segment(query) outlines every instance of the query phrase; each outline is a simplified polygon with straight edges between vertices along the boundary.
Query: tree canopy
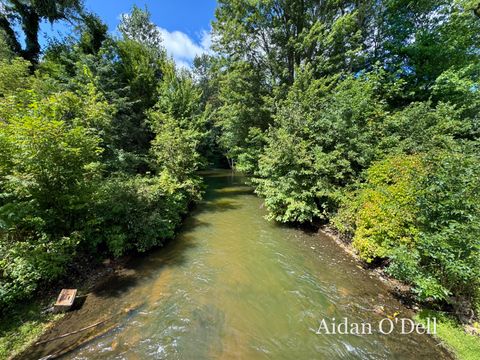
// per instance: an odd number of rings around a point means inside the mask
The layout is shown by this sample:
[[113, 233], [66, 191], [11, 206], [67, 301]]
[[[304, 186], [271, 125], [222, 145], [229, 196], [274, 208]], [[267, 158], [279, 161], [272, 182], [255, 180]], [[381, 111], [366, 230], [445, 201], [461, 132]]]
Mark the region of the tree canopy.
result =
[[[409, 284], [418, 300], [458, 308], [458, 303], [478, 316], [480, 308], [480, 156], [480, 6], [475, 0], [219, 0], [212, 26], [213, 52], [196, 57], [191, 69], [180, 69], [164, 50], [160, 29], [151, 21], [149, 10], [136, 7], [122, 17], [115, 36], [96, 14], [85, 13], [79, 0], [52, 1], [0, 0], [0, 309], [31, 296], [38, 287], [65, 274], [68, 257], [99, 253], [117, 257], [130, 251], [145, 251], [172, 238], [184, 215], [201, 194], [200, 168], [225, 165], [247, 174], [257, 194], [263, 198], [270, 221], [331, 227], [352, 246], [366, 264], [383, 266], [389, 274]], [[41, 49], [37, 38], [41, 21], [72, 21], [72, 34]], [[15, 31], [20, 26], [26, 38], [23, 47]]]

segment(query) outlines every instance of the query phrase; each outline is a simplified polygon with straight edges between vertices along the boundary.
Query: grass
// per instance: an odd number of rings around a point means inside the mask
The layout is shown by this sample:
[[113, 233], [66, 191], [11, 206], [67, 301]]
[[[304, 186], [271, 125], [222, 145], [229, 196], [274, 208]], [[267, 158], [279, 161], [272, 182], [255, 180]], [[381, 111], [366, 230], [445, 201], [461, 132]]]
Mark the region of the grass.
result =
[[23, 351], [39, 337], [48, 327], [52, 322], [63, 315], [42, 314], [42, 305], [39, 303], [32, 303], [19, 306], [5, 317], [0, 318], [0, 359], [10, 359], [19, 354]]
[[450, 350], [455, 354], [458, 359], [463, 360], [478, 360], [480, 355], [480, 337], [478, 336], [467, 334], [461, 325], [443, 313], [429, 310], [423, 310], [416, 316], [416, 320], [421, 323], [425, 324], [427, 318], [437, 318], [437, 332], [436, 337]]

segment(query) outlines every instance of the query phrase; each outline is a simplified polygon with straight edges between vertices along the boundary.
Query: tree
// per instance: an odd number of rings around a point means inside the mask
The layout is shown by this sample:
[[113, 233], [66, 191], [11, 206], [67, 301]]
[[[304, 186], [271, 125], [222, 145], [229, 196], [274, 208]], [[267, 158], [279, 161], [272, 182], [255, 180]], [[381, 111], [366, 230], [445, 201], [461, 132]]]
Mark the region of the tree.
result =
[[426, 0], [414, 2], [407, 0], [391, 0], [382, 2], [382, 6], [378, 8], [377, 17], [383, 21], [377, 26], [378, 40], [378, 48], [375, 60], [381, 63], [388, 71], [405, 80], [406, 85], [402, 95], [404, 104], [414, 100], [426, 100], [430, 97], [432, 88], [436, 80], [443, 72], [453, 68], [458, 69], [468, 65], [477, 64], [479, 60], [475, 50], [480, 40], [480, 22], [476, 18], [468, 5], [468, 1]]
[[359, 77], [349, 77], [339, 82], [327, 78], [314, 80], [312, 71], [307, 68], [299, 74], [286, 99], [280, 106], [274, 117], [273, 125], [266, 134], [267, 145], [262, 151], [258, 161], [259, 165], [254, 181], [257, 185], [257, 193], [266, 197], [267, 208], [271, 213], [269, 217], [282, 222], [302, 222], [311, 221], [319, 218], [326, 219], [336, 210], [342, 189], [355, 181], [364, 169], [368, 167], [377, 155], [378, 126], [385, 115], [385, 105], [375, 91], [378, 84], [378, 76], [371, 74]]
[[221, 127], [221, 134], [219, 140], [219, 144], [227, 157], [232, 167], [240, 165], [249, 168], [253, 171], [256, 165], [243, 163], [236, 164], [242, 154], [246, 152], [248, 148], [254, 151], [250, 146], [248, 137], [251, 130], [263, 132], [267, 129], [270, 121], [270, 115], [264, 97], [267, 95], [261, 74], [250, 64], [246, 62], [237, 62], [221, 75], [219, 81], [220, 86], [219, 97], [220, 106], [216, 111], [214, 118], [217, 126]]
[[314, 62], [325, 65], [323, 70], [320, 66], [316, 67], [321, 75], [334, 71], [358, 69], [359, 64], [358, 59], [367, 46], [364, 42], [368, 34], [365, 14], [371, 9], [371, 1], [353, 1], [277, 0], [260, 0], [256, 1], [236, 0], [221, 0], [216, 11], [216, 19], [213, 24], [214, 36], [214, 49], [234, 60], [244, 60], [261, 69], [272, 85], [278, 83], [291, 85], [294, 81], [296, 68], [302, 64]]
[[151, 150], [159, 173], [167, 172], [181, 183], [192, 177], [203, 161], [199, 149], [206, 136], [205, 122], [201, 112], [200, 91], [194, 84], [188, 72], [183, 71], [177, 72], [173, 63], [167, 63], [164, 69], [164, 78], [159, 88], [159, 99], [154, 110], [149, 115], [155, 135]]
[[150, 48], [160, 51], [162, 50], [162, 37], [160, 29], [150, 20], [151, 16], [150, 12], [147, 9], [143, 10], [134, 5], [130, 13], [121, 15], [121, 22], [118, 27], [118, 28], [124, 39], [132, 40], [142, 44]]
[[80, 32], [79, 46], [81, 50], [84, 54], [97, 54], [100, 50], [104, 41], [108, 38], [107, 31], [108, 33], [108, 27], [99, 17], [94, 14], [84, 14], [82, 17], [82, 21], [78, 27], [77, 25], [77, 32]]
[[2, 311], [12, 304], [31, 295], [41, 282], [49, 281], [61, 276], [82, 238], [80, 231], [87, 220], [89, 202], [95, 189], [95, 184], [99, 171], [101, 149], [99, 145], [100, 139], [84, 120], [84, 114], [79, 113], [78, 103], [72, 102], [72, 94], [58, 94], [50, 98], [38, 100], [42, 95], [17, 88], [16, 93], [0, 104], [0, 111], [3, 120], [0, 126], [0, 273], [0, 302]]
[[[61, 20], [68, 20], [72, 19], [82, 11], [82, 0], [31, 0], [26, 1], [18, 0], [1, 0], [0, 5], [0, 27], [5, 33], [7, 37], [7, 42], [13, 51], [17, 54], [22, 56], [27, 60], [35, 64], [37, 63], [40, 52], [40, 46], [38, 36], [41, 21], [46, 20], [51, 23]], [[20, 42], [15, 33], [14, 26], [19, 23], [24, 33], [26, 46], [23, 50]]]

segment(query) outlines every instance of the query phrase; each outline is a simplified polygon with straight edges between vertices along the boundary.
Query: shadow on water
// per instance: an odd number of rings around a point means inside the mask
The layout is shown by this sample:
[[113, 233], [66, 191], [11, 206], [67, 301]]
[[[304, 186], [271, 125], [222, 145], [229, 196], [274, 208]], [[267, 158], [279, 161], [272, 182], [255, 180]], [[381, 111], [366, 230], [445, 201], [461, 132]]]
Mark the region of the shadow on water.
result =
[[138, 277], [135, 275], [116, 274], [113, 275], [93, 289], [92, 294], [100, 298], [114, 298], [122, 296], [127, 290], [135, 286], [138, 281]]
[[[197, 246], [192, 237], [187, 234], [183, 234], [179, 239], [169, 241], [163, 246], [147, 253], [140, 253], [125, 262], [122, 269], [102, 281], [93, 288], [91, 292], [94, 296], [101, 298], [118, 298], [127, 293], [140, 284], [140, 282], [146, 278], [158, 276], [158, 273], [161, 273], [163, 269], [187, 265], [189, 260], [185, 257], [185, 252], [194, 248]], [[188, 219], [188, 228], [205, 227], [210, 224], [198, 220]]]
[[[95, 286], [86, 296], [82, 296], [81, 300], [72, 312], [68, 313], [50, 329], [38, 339], [37, 343], [29, 348], [16, 359], [24, 359], [56, 358], [67, 354], [97, 338], [115, 330], [118, 323], [118, 317], [124, 317], [143, 308], [145, 299], [140, 299], [122, 301], [125, 297], [130, 300], [129, 294], [146, 281], [161, 278], [164, 270], [188, 265], [189, 260], [184, 254], [197, 246], [191, 233], [201, 228], [207, 228], [212, 225], [194, 216], [197, 212], [221, 212], [236, 209], [239, 205], [227, 200], [222, 200], [220, 194], [216, 194], [215, 187], [224, 184], [224, 180], [215, 181], [207, 191], [206, 198], [202, 203], [200, 207], [194, 210], [192, 215], [186, 218], [176, 239], [169, 241], [161, 247], [146, 253], [137, 254], [125, 263], [122, 269], [109, 276]], [[221, 322], [221, 315], [212, 309], [204, 309], [206, 314], [211, 314], [204, 319], [199, 311], [196, 319], [199, 323], [198, 330], [202, 329], [204, 323], [210, 321], [212, 316]], [[99, 322], [102, 322], [88, 331], [76, 332]], [[214, 192], [216, 201], [206, 200]], [[225, 178], [223, 172], [218, 178]], [[248, 191], [240, 190], [238, 195]], [[67, 334], [72, 335], [62, 337]]]
[[238, 196], [253, 195], [254, 193], [253, 189], [247, 187], [243, 188], [239, 188], [238, 186], [232, 185], [232, 186], [224, 188], [225, 189], [218, 189], [213, 192], [215, 193], [217, 198], [221, 198], [223, 196], [230, 198], [233, 198]]
[[[237, 209], [239, 209], [243, 204], [236, 198], [248, 195], [254, 195], [253, 188], [246, 186], [232, 171], [203, 172], [202, 174], [207, 177], [205, 179], [208, 186], [203, 200], [198, 211], [194, 212], [190, 218], [195, 218], [195, 215], [199, 213], [219, 213]], [[186, 227], [191, 228], [187, 222]]]
[[202, 212], [206, 212], [217, 213], [223, 212], [236, 209], [240, 207], [240, 205], [232, 201], [226, 200], [219, 200], [217, 201], [213, 201], [203, 204], [202, 208]]

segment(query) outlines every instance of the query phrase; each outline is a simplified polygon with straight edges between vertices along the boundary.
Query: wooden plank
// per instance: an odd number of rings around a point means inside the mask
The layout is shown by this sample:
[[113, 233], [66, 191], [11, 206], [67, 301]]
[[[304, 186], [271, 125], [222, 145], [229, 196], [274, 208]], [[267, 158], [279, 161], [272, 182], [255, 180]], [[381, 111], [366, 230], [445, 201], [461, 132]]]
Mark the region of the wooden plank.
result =
[[60, 293], [54, 306], [56, 307], [65, 308], [70, 308], [73, 304], [77, 293], [77, 289], [63, 289]]

